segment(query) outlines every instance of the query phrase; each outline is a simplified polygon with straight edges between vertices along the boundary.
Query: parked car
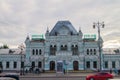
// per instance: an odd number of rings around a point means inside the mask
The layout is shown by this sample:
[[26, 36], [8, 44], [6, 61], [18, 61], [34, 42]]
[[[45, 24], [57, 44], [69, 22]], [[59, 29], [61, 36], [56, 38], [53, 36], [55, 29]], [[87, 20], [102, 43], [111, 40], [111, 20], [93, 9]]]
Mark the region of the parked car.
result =
[[0, 77], [0, 80], [16, 80], [16, 79], [8, 77]]
[[111, 80], [120, 80], [120, 79], [108, 79]]
[[1, 77], [5, 77], [14, 78], [14, 80], [19, 80], [19, 74], [17, 73], [1, 73], [0, 75], [0, 79]]
[[98, 72], [98, 73], [90, 75], [89, 74], [86, 78], [86, 80], [108, 80], [113, 78], [113, 75], [107, 72]]

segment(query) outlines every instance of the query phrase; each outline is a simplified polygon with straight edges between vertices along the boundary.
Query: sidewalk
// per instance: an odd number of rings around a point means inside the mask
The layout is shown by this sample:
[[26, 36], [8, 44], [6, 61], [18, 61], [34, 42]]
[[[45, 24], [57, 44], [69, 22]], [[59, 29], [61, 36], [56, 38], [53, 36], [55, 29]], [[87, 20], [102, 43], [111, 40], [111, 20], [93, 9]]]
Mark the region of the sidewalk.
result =
[[32, 73], [28, 73], [19, 77], [52, 77], [61, 76], [59, 77], [63, 76], [61, 77], [65, 76], [74, 77], [80, 76], [78, 77], [83, 76], [84, 76], [84, 77], [90, 74], [94, 74], [92, 73], [68, 73], [64, 74], [60, 73], [62, 74], [58, 73], [46, 73], [36, 74]]

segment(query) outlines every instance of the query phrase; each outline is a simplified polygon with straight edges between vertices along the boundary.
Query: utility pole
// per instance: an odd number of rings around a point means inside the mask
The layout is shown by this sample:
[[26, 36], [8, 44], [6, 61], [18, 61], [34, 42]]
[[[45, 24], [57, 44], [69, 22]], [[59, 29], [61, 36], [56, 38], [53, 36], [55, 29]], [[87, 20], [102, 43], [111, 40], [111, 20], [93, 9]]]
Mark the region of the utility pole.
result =
[[[22, 59], [23, 49], [25, 48], [23, 44], [21, 44], [21, 46], [20, 44], [18, 48], [22, 51], [20, 51], [20, 58], [21, 62], [20, 71], [20, 75], [24, 74], [24, 64], [22, 64]], [[22, 69], [23, 67], [23, 71], [22, 73]]]
[[98, 32], [98, 41], [99, 53], [99, 58], [100, 68], [99, 66], [101, 72], [102, 69], [102, 57], [101, 48], [102, 48], [100, 40], [101, 38], [100, 32], [100, 28], [104, 28], [105, 25], [104, 22], [100, 23], [99, 20], [97, 23], [93, 23], [93, 28], [96, 28], [97, 26]]

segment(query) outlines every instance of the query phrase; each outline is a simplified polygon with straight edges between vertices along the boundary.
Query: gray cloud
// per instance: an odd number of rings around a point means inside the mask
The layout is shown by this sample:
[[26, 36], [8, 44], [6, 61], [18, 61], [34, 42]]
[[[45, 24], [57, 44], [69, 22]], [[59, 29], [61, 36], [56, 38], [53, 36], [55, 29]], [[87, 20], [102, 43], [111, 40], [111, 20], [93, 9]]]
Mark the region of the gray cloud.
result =
[[[21, 43], [23, 43], [27, 34], [44, 34], [46, 30], [47, 27], [49, 27], [49, 29], [52, 29], [57, 21], [60, 20], [70, 20], [77, 30], [80, 26], [81, 28], [83, 33], [93, 33], [97, 34], [97, 30], [92, 29], [92, 23], [94, 22], [101, 21], [99, 22], [105, 21], [106, 26], [105, 27], [104, 29], [101, 29], [101, 35], [103, 36], [103, 40], [105, 41], [114, 40], [114, 39], [119, 40], [118, 35], [119, 37], [120, 32], [117, 30], [120, 30], [120, 26], [119, 28], [120, 22], [120, 14], [119, 16], [120, 11], [119, 6], [120, 8], [120, 0], [0, 0], [0, 43], [6, 43], [10, 45], [18, 45]], [[111, 38], [112, 36], [112, 40]]]

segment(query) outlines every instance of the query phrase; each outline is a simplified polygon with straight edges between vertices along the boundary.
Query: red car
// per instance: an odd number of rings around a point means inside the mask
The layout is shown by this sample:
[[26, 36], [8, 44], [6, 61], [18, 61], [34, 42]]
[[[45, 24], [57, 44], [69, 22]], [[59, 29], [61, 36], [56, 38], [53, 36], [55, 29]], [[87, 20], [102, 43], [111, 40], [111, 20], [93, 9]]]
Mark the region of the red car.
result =
[[86, 80], [108, 80], [113, 78], [113, 75], [109, 73], [105, 72], [100, 72], [92, 75], [88, 75], [86, 78]]

